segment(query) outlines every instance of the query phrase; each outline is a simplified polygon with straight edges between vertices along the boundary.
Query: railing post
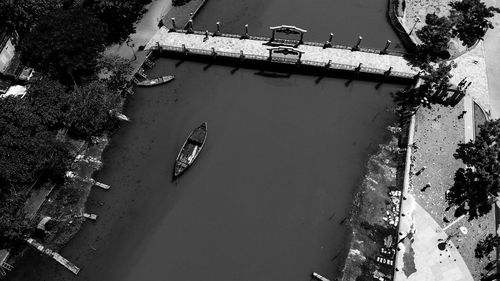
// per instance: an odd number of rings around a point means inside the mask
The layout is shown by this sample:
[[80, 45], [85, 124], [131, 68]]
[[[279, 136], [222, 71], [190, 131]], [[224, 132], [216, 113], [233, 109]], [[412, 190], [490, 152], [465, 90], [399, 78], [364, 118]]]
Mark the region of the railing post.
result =
[[391, 74], [392, 70], [392, 66], [390, 66], [388, 70], [384, 73], [384, 76], [387, 77]]
[[221, 35], [220, 28], [220, 23], [218, 20], [216, 23], [216, 32], [212, 35], [215, 36], [219, 36]]
[[332, 60], [330, 60], [325, 64], [325, 68], [330, 69], [332, 62]]
[[194, 33], [193, 26], [193, 21], [191, 18], [188, 22], [188, 25], [186, 33], [189, 34], [190, 34]]
[[171, 18], [172, 26], [169, 30], [171, 32], [176, 32], [177, 28], [176, 26], [175, 17], [173, 17]]
[[387, 54], [388, 47], [390, 46], [391, 42], [392, 41], [388, 40], [387, 39], [386, 44], [384, 48], [380, 53], [381, 54]]
[[355, 68], [355, 74], [358, 75], [359, 74], [362, 67], [362, 63], [358, 63], [360, 64]]
[[352, 51], [359, 51], [360, 49], [360, 44], [363, 38], [361, 37], [363, 36], [359, 36], [358, 39], [357, 43], [356, 44], [352, 49]]
[[323, 49], [327, 48], [331, 48], [332, 46], [333, 37], [333, 33], [330, 33], [330, 36], [328, 42], [327, 40], [323, 47]]
[[297, 64], [301, 64], [301, 60], [302, 54], [303, 53], [299, 52], [298, 61], [297, 59]]
[[241, 37], [241, 39], [249, 39], [250, 37], [248, 33], [248, 24], [245, 24], [245, 32]]

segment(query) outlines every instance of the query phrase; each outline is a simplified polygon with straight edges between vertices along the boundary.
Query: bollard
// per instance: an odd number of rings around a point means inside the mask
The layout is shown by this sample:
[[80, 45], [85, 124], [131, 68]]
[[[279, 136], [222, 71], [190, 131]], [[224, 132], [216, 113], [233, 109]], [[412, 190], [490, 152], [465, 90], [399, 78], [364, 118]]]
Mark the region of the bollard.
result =
[[244, 35], [241, 36], [241, 39], [249, 39], [250, 37], [248, 33], [248, 24], [245, 24], [245, 31]]
[[356, 44], [352, 49], [352, 51], [359, 51], [360, 47], [360, 44], [363, 38], [361, 37], [363, 36], [359, 36], [358, 39], [357, 43]]
[[245, 57], [243, 51], [244, 50], [240, 50], [240, 56], [239, 57], [241, 61], [244, 61]]
[[177, 28], [176, 26], [175, 17], [173, 17], [171, 18], [172, 26], [169, 30], [171, 32], [176, 32]]
[[160, 51], [161, 51], [161, 48], [159, 43], [157, 40], [156, 44], [157, 50]]
[[221, 36], [220, 27], [220, 22], [218, 22], [220, 21], [216, 22], [216, 32], [212, 35], [215, 36]]
[[192, 19], [193, 15], [192, 11], [190, 14], [189, 12], [189, 18]]
[[207, 29], [205, 32], [205, 36], [203, 40], [203, 42], [207, 41], [209, 38], [209, 33]]
[[388, 40], [387, 39], [386, 44], [384, 48], [380, 53], [381, 54], [387, 54], [387, 52], [388, 48], [391, 43], [391, 42], [392, 41]]
[[212, 49], [212, 54], [211, 54], [213, 58], [216, 58], [217, 56], [217, 54], [214, 47], [210, 48]]
[[188, 24], [186, 34], [190, 34], [194, 33], [193, 26], [193, 21], [191, 18], [188, 22]]
[[359, 63], [358, 67], [355, 68], [355, 73], [356, 75], [359, 74], [362, 66], [362, 63]]
[[330, 69], [332, 61], [333, 60], [330, 60], [326, 63], [325, 68]]
[[384, 73], [384, 76], [387, 77], [391, 74], [392, 68], [392, 66], [390, 66], [388, 70]]
[[332, 46], [333, 37], [333, 33], [330, 33], [330, 36], [328, 41], [324, 44], [323, 49], [327, 48], [331, 48]]
[[183, 53], [186, 55], [188, 54], [188, 50], [185, 44], [182, 44]]

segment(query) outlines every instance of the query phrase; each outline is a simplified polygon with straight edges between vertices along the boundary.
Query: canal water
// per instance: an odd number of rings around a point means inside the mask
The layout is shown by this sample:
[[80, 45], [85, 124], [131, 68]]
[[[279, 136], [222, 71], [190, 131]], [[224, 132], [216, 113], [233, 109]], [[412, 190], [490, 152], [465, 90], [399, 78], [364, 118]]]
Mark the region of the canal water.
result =
[[[389, 135], [385, 128], [396, 120], [389, 109], [392, 105], [391, 93], [401, 86], [331, 78], [281, 74], [165, 59], [160, 59], [149, 75], [175, 74], [177, 78], [172, 83], [156, 88], [140, 89], [130, 98], [126, 113], [133, 121], [124, 125], [113, 137], [111, 146], [105, 154], [105, 167], [95, 178], [112, 186], [110, 191], [93, 190], [87, 206], [88, 211], [100, 215], [96, 223], [89, 222], [61, 252], [83, 270], [75, 277], [54, 262], [31, 251], [18, 265], [9, 280], [35, 280], [150, 281], [179, 280], [188, 281], [211, 280], [285, 280], [290, 281], [309, 280], [313, 270], [333, 280], [338, 276], [344, 257], [343, 252], [350, 239], [348, 227], [342, 223], [349, 213], [353, 196], [362, 179], [367, 159]], [[195, 28], [213, 28], [216, 21], [221, 21], [224, 32], [242, 32], [244, 24], [249, 24], [251, 34], [267, 35], [269, 26], [287, 24], [307, 29], [306, 40], [325, 41], [332, 31], [337, 43], [354, 44], [359, 34], [363, 36], [363, 46], [382, 48], [386, 39], [399, 42], [386, 19], [386, 0], [311, 0], [307, 1], [275, 0], [210, 0], [195, 21]], [[175, 182], [171, 182], [173, 161], [188, 132], [204, 121], [208, 121], [208, 137], [206, 145], [195, 165]]]

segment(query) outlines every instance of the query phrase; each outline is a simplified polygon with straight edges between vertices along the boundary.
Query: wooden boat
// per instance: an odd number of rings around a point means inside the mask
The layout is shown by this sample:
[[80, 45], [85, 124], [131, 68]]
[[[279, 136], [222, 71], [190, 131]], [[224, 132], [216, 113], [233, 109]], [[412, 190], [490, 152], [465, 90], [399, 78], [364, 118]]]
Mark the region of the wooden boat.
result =
[[175, 78], [174, 76], [168, 75], [170, 76], [166, 76], [158, 77], [153, 79], [149, 79], [137, 82], [136, 83], [137, 86], [149, 87], [163, 84], [169, 82]]
[[207, 135], [207, 123], [205, 122], [193, 130], [185, 141], [180, 151], [179, 152], [175, 162], [173, 176], [173, 181], [181, 174], [191, 166], [198, 156], [204, 145]]

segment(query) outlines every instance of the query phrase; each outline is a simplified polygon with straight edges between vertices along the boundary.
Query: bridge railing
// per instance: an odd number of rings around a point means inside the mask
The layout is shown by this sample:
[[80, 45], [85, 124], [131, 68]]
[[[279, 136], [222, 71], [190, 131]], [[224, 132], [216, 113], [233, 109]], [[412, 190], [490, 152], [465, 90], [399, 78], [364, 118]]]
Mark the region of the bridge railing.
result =
[[[291, 39], [284, 39], [278, 38], [273, 42], [280, 43], [285, 43], [291, 45], [298, 45], [300, 41]], [[356, 51], [362, 52], [366, 52], [371, 53], [380, 54], [382, 50], [374, 48], [367, 48], [361, 47]], [[249, 36], [249, 40], [254, 40], [258, 41], [271, 42], [271, 37], [255, 36]], [[220, 37], [233, 38], [241, 39], [243, 35], [223, 33], [217, 36]], [[329, 48], [339, 49], [352, 50], [354, 47], [345, 45], [335, 44]], [[385, 53], [388, 55], [399, 56], [403, 56], [406, 54], [403, 52], [392, 50], [388, 50]], [[318, 42], [311, 42], [305, 41], [301, 44], [311, 46], [322, 47], [326, 44]], [[206, 35], [208, 31], [193, 30], [193, 34], [200, 35]], [[174, 32], [183, 33], [187, 33], [187, 30], [178, 29]], [[214, 32], [208, 32], [208, 36], [214, 36]]]
[[395, 71], [363, 66], [358, 66], [331, 62], [326, 64], [321, 62], [308, 60], [299, 60], [295, 58], [275, 57], [271, 57], [260, 55], [239, 53], [223, 51], [212, 51], [204, 49], [181, 47], [157, 45], [151, 49], [158, 49], [161, 51], [173, 52], [183, 54], [189, 54], [207, 56], [219, 56], [233, 58], [239, 58], [247, 60], [265, 61], [269, 61], [286, 64], [300, 64], [309, 66], [320, 67], [333, 70], [341, 70], [350, 71], [373, 74], [405, 78], [411, 79], [415, 77], [415, 74], [411, 73]]

